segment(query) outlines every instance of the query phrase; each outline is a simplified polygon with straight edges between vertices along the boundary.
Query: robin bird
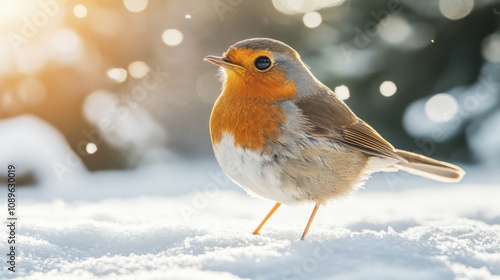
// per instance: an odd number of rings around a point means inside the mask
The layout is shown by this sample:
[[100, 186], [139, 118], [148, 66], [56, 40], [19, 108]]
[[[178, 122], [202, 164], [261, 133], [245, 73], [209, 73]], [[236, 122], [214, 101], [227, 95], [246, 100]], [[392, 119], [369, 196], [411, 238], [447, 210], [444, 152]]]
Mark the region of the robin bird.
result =
[[331, 90], [314, 77], [293, 48], [277, 40], [264, 38], [255, 38], [241, 41], [233, 45], [221, 56], [205, 56], [205, 60], [220, 66], [223, 86], [222, 91], [213, 108], [210, 119], [210, 131], [213, 148], [216, 158], [223, 171], [237, 184], [246, 190], [249, 194], [277, 202], [272, 209], [252, 234], [258, 234], [261, 228], [282, 203], [290, 205], [304, 202], [314, 202], [315, 206], [301, 238], [304, 239], [320, 205], [334, 198], [345, 196], [363, 184], [373, 172], [399, 170], [443, 182], [459, 182], [465, 173], [460, 167], [410, 152], [396, 149], [367, 123], [356, 116], [344, 102]]

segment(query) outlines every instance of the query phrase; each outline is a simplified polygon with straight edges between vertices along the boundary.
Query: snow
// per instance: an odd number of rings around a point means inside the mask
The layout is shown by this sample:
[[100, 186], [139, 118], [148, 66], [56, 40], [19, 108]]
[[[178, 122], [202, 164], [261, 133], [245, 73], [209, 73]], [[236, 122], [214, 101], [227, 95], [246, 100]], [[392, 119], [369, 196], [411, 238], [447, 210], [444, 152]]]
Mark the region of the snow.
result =
[[[272, 202], [252, 198], [241, 192], [232, 191], [237, 187], [215, 191], [209, 195], [202, 190], [173, 196], [143, 196], [126, 198], [107, 198], [96, 201], [67, 201], [60, 199], [40, 201], [30, 195], [31, 189], [20, 189], [18, 242], [21, 254], [18, 260], [17, 279], [272, 279], [367, 279], [422, 279], [500, 279], [500, 188], [496, 186], [463, 185], [459, 186], [437, 185], [432, 188], [371, 192], [363, 189], [354, 197], [321, 207], [305, 242], [299, 239], [313, 205], [295, 207], [282, 206], [268, 222], [257, 237], [250, 233], [272, 206]], [[116, 176], [116, 184], [125, 179]], [[15, 275], [2, 272], [7, 277]]]
[[[45, 150], [51, 153], [38, 154], [35, 163], [29, 163], [27, 153], [8, 153], [8, 160], [16, 163], [19, 170], [28, 165], [33, 172], [45, 174], [35, 186], [18, 187], [17, 273], [6, 271], [5, 261], [0, 272], [0, 279], [281, 279], [500, 279], [500, 196], [499, 173], [493, 168], [464, 166], [468, 173], [461, 184], [442, 184], [411, 176], [375, 174], [365, 187], [349, 198], [332, 202], [320, 208], [305, 241], [299, 240], [313, 207], [309, 204], [296, 207], [281, 206], [257, 236], [250, 234], [275, 203], [250, 197], [226, 178], [213, 159], [193, 162], [176, 160], [126, 171], [89, 172], [84, 168], [76, 168], [61, 181], [51, 174], [50, 162], [56, 160], [53, 155], [64, 155], [67, 147], [54, 131], [48, 128], [36, 130], [42, 135], [31, 139], [59, 141]], [[46, 126], [29, 118], [22, 122], [28, 125], [27, 133], [35, 126]], [[6, 242], [2, 240], [0, 250], [5, 260]], [[6, 198], [6, 188], [0, 188], [0, 197]], [[0, 235], [7, 236], [7, 228], [3, 226]], [[5, 221], [5, 210], [0, 218]]]

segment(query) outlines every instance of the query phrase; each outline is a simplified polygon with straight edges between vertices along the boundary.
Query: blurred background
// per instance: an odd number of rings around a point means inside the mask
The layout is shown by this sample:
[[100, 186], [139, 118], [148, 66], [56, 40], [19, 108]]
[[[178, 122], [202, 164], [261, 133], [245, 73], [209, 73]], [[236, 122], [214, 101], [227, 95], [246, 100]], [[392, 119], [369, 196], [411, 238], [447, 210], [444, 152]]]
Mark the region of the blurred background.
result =
[[194, 164], [200, 160], [214, 163], [208, 129], [210, 110], [220, 91], [216, 67], [202, 60], [207, 54], [219, 55], [235, 42], [252, 37], [270, 37], [283, 41], [297, 50], [316, 77], [340, 95], [359, 117], [366, 120], [395, 146], [459, 164], [495, 168], [500, 167], [500, 0], [392, 0], [388, 1], [322, 0], [292, 0], [252, 1], [248, 0], [168, 1], [131, 0], [115, 1], [69, 0], [11, 1], [1, 0], [0, 5], [0, 161], [19, 165], [19, 184], [35, 185], [48, 174], [62, 181], [66, 175], [76, 171], [126, 170], [168, 163], [174, 165], [179, 162]]

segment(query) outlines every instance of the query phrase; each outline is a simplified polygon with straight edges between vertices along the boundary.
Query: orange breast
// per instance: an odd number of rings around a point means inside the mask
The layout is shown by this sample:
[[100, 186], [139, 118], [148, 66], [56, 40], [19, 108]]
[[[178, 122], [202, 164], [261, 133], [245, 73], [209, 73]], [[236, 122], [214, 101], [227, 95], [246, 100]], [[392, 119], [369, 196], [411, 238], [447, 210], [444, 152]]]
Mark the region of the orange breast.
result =
[[235, 145], [239, 147], [244, 147], [259, 151], [263, 151], [265, 145], [267, 140], [277, 140], [279, 136], [280, 126], [286, 119], [283, 109], [275, 102], [282, 100], [290, 99], [296, 97], [296, 88], [295, 83], [286, 80], [286, 77], [282, 75], [259, 76], [259, 81], [255, 81], [254, 77], [247, 77], [244, 79], [241, 77], [230, 77], [236, 73], [228, 73], [223, 92], [216, 102], [213, 109], [210, 120], [210, 129], [212, 141], [214, 145], [218, 143], [222, 140], [223, 133], [227, 133], [234, 136]]

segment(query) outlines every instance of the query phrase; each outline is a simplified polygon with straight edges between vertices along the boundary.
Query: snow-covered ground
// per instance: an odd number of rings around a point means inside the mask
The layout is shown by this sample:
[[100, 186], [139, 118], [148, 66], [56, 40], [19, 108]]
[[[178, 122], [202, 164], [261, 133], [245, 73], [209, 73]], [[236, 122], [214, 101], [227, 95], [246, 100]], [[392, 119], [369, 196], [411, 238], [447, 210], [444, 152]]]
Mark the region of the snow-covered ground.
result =
[[[2, 271], [2, 275], [8, 278], [15, 276], [20, 279], [166, 279], [430, 279], [500, 279], [500, 186], [492, 184], [439, 185], [426, 181], [425, 187], [395, 190], [389, 189], [374, 191], [363, 189], [351, 198], [334, 202], [320, 209], [305, 242], [299, 240], [313, 205], [280, 208], [257, 237], [250, 234], [274, 203], [249, 197], [227, 181], [219, 181], [210, 176], [212, 165], [192, 165], [191, 172], [205, 174], [207, 181], [191, 189], [184, 184], [184, 190], [175, 190], [175, 183], [182, 175], [179, 170], [159, 172], [161, 168], [127, 172], [109, 172], [86, 176], [82, 183], [65, 192], [59, 187], [43, 186], [19, 189], [18, 249], [20, 253], [15, 274]], [[160, 187], [155, 174], [163, 181], [164, 191]], [[176, 179], [170, 182], [167, 177], [175, 175]], [[385, 182], [378, 177], [373, 182]], [[134, 181], [130, 177], [143, 178]], [[185, 178], [189, 178], [186, 168]]]
[[[143, 167], [137, 170], [90, 173], [83, 168], [75, 168], [60, 181], [54, 175], [50, 163], [68, 154], [55, 151], [38, 157], [38, 164], [28, 161], [30, 157], [14, 157], [24, 151], [14, 151], [14, 145], [0, 153], [11, 156], [21, 174], [28, 168], [41, 180], [35, 186], [18, 188], [17, 273], [6, 271], [6, 226], [2, 227], [0, 279], [260, 279], [500, 279], [500, 175], [495, 169], [465, 167], [468, 173], [461, 184], [441, 184], [411, 176], [377, 174], [355, 195], [320, 208], [305, 241], [299, 239], [314, 205], [294, 207], [282, 206], [263, 228], [259, 236], [252, 236], [252, 231], [275, 203], [250, 197], [226, 179], [214, 161], [185, 162], [177, 160]], [[0, 188], [0, 201], [6, 200], [6, 188]], [[2, 201], [1, 220], [5, 221], [6, 206]], [[38, 141], [47, 142], [39, 135]]]

